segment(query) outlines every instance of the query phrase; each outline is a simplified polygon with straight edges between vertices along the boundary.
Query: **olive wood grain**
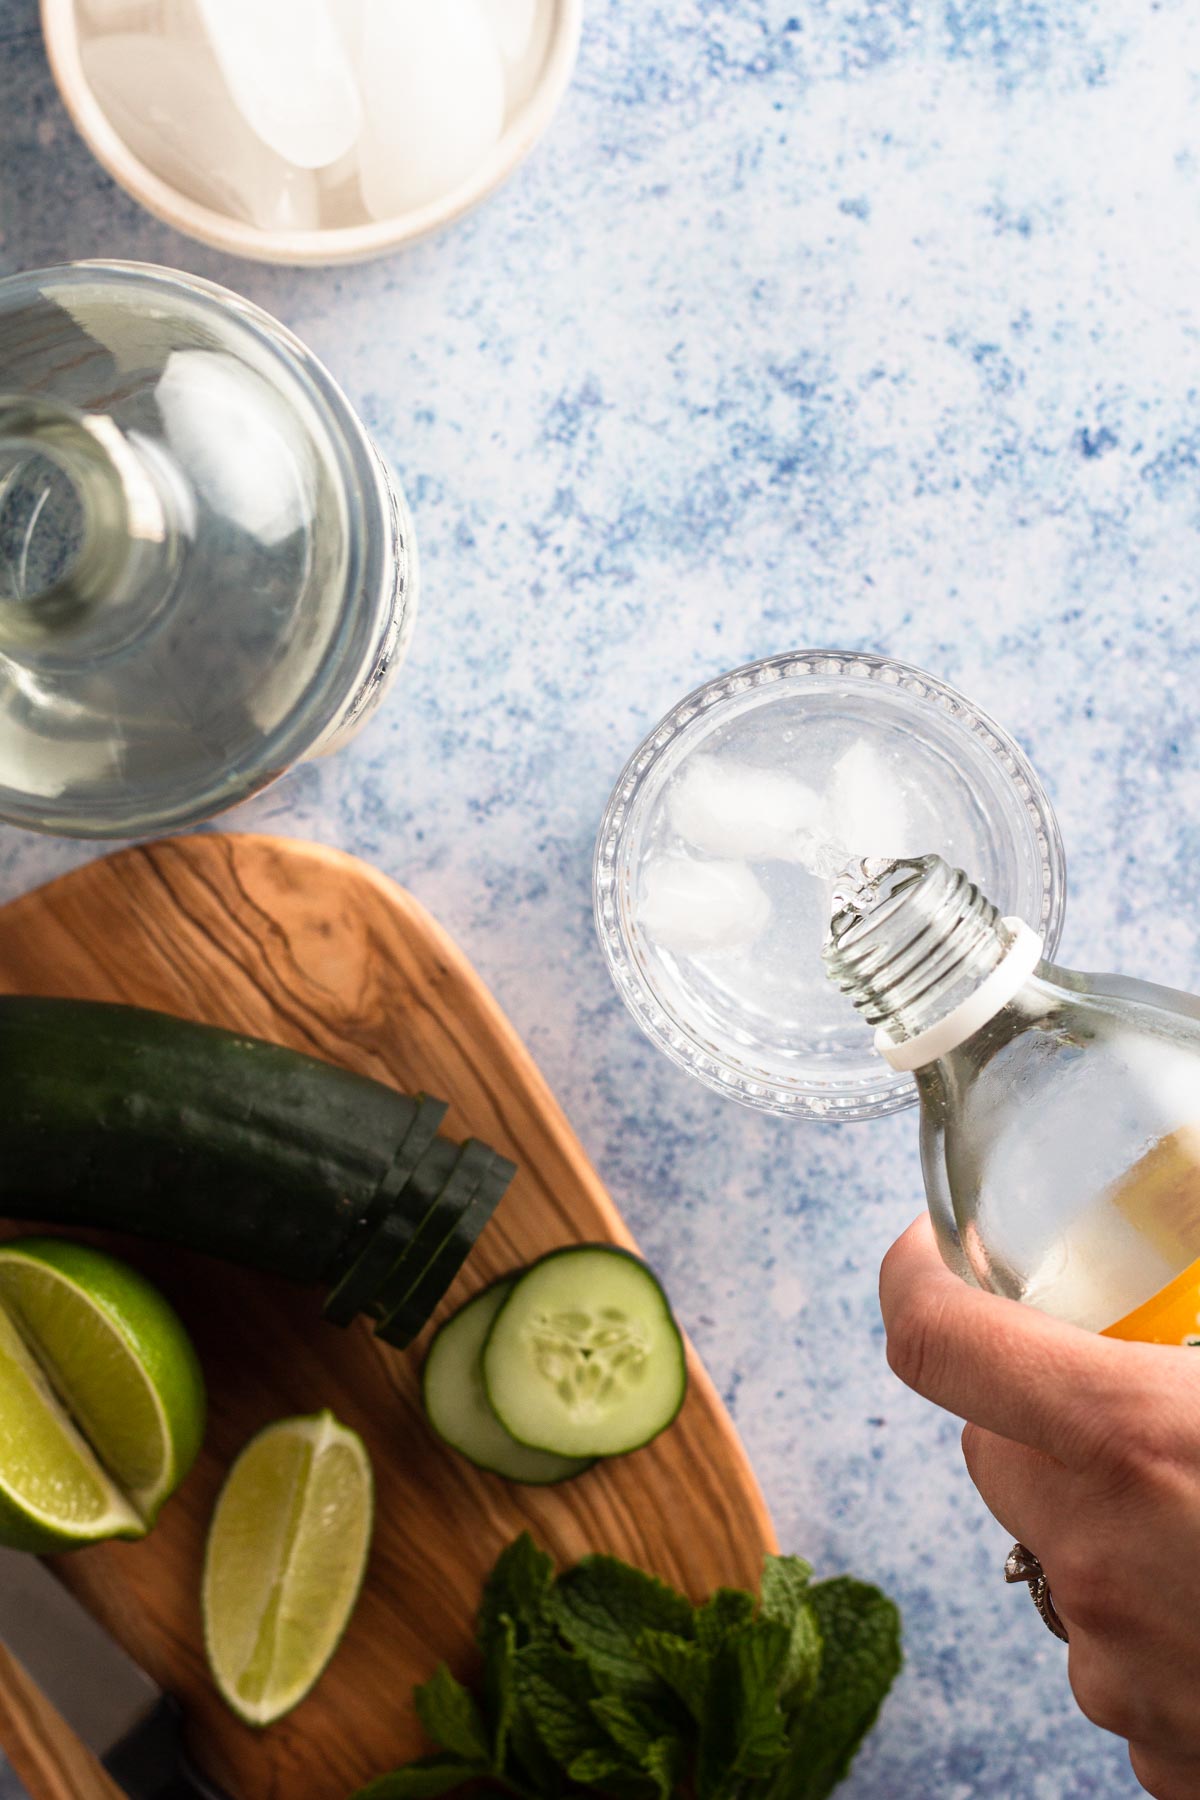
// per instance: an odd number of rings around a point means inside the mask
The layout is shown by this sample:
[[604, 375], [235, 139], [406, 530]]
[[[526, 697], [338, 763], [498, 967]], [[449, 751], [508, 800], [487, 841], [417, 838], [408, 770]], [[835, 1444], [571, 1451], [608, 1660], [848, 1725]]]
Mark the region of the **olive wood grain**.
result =
[[60, 1716], [0, 1644], [0, 1739], [18, 1775], [37, 1800], [120, 1800], [119, 1792], [93, 1755], [69, 1732]]
[[[410, 1694], [443, 1657], [467, 1678], [473, 1670], [472, 1624], [484, 1576], [502, 1547], [525, 1527], [564, 1564], [593, 1549], [614, 1552], [700, 1596], [721, 1583], [755, 1585], [774, 1532], [736, 1431], [693, 1352], [690, 1394], [678, 1423], [653, 1446], [560, 1488], [522, 1489], [476, 1471], [437, 1443], [423, 1421], [419, 1398], [419, 1355], [382, 1346], [362, 1323], [345, 1333], [322, 1322], [316, 1293], [144, 1241], [108, 1240], [161, 1283], [184, 1317], [204, 1361], [212, 1412], [201, 1460], [147, 1541], [102, 1545], [59, 1561], [56, 1571], [154, 1677], [184, 1703], [193, 1755], [238, 1800], [342, 1800], [360, 1783], [424, 1749]], [[442, 1312], [499, 1274], [563, 1242], [604, 1239], [629, 1246], [632, 1239], [528, 1053], [463, 954], [411, 896], [357, 860], [326, 848], [265, 837], [207, 834], [119, 852], [0, 910], [0, 990], [126, 1001], [264, 1036], [411, 1090], [423, 1088], [452, 1102], [445, 1129], [454, 1137], [477, 1134], [518, 1162], [520, 1173]], [[343, 1645], [318, 1688], [291, 1716], [263, 1734], [243, 1726], [223, 1707], [206, 1672], [197, 1602], [204, 1536], [222, 1474], [250, 1435], [271, 1419], [328, 1406], [365, 1437], [377, 1472], [377, 1529], [365, 1590]], [[46, 1716], [6, 1679], [0, 1735], [38, 1800], [108, 1800], [112, 1790], [73, 1772], [66, 1790], [52, 1758], [28, 1747], [46, 1740]]]

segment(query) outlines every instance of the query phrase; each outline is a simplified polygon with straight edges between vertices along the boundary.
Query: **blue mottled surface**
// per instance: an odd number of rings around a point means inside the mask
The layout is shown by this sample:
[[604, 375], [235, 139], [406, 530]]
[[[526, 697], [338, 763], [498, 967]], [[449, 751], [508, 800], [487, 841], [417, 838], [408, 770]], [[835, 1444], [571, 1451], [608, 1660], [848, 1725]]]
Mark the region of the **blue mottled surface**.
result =
[[[921, 1203], [911, 1114], [866, 1127], [798, 1127], [717, 1102], [650, 1050], [610, 989], [589, 921], [592, 834], [614, 776], [641, 735], [686, 688], [748, 657], [814, 642], [884, 650], [936, 670], [997, 715], [1032, 753], [1059, 810], [1072, 878], [1063, 957], [1200, 987], [1200, 797], [1194, 693], [1200, 677], [1200, 414], [1196, 405], [1199, 14], [1184, 0], [1134, 8], [1122, 0], [717, 0], [591, 0], [578, 79], [552, 136], [506, 191], [458, 228], [401, 259], [342, 273], [270, 271], [183, 242], [114, 189], [73, 136], [44, 67], [32, 0], [0, 0], [0, 268], [107, 254], [177, 264], [236, 286], [279, 315], [326, 357], [403, 475], [424, 554], [425, 610], [410, 663], [382, 717], [337, 760], [299, 772], [234, 820], [356, 850], [408, 884], [462, 942], [533, 1049], [621, 1206], [664, 1273], [754, 1456], [784, 1540], [829, 1572], [848, 1566], [885, 1582], [906, 1609], [909, 1667], [845, 1793], [897, 1800], [1070, 1800], [1135, 1793], [1122, 1748], [1075, 1714], [1061, 1650], [999, 1573], [1007, 1542], [966, 1483], [953, 1425], [901, 1390], [885, 1368], [874, 1280], [880, 1253]], [[86, 851], [0, 830], [0, 900], [73, 865]]]

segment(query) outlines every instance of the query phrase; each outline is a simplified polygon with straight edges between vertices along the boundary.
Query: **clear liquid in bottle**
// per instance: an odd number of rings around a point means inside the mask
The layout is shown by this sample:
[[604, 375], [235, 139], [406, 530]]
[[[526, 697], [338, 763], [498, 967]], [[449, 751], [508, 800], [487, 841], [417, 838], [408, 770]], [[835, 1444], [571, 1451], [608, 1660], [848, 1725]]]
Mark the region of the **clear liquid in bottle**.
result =
[[247, 797], [299, 758], [334, 747], [372, 711], [403, 655], [416, 604], [415, 548], [404, 502], [354, 412], [321, 366], [276, 321], [218, 287], [170, 272], [129, 265], [84, 264], [0, 281], [0, 817], [35, 828], [88, 836], [127, 836], [187, 826]]

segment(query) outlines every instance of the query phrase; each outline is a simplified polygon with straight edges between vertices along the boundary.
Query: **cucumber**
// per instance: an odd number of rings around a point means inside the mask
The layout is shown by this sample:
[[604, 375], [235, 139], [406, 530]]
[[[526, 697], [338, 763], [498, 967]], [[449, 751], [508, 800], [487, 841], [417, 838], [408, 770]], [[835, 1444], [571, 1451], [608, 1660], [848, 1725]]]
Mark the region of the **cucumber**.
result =
[[487, 1401], [481, 1369], [481, 1351], [496, 1314], [510, 1294], [514, 1281], [506, 1278], [469, 1300], [435, 1334], [425, 1361], [422, 1380], [423, 1399], [428, 1421], [439, 1438], [479, 1468], [526, 1485], [550, 1485], [573, 1479], [594, 1465], [592, 1459], [569, 1459], [524, 1447], [513, 1440], [498, 1422]]
[[489, 1148], [479, 1140], [468, 1140], [445, 1177], [427, 1188], [428, 1207], [424, 1217], [418, 1225], [406, 1254], [395, 1264], [376, 1290], [375, 1303], [382, 1318], [388, 1316], [411, 1290], [463, 1215], [477, 1191], [492, 1154]]
[[[403, 1321], [409, 1337], [424, 1326], [484, 1223], [474, 1185], [454, 1178], [469, 1150], [435, 1135], [446, 1110], [442, 1101], [404, 1095], [383, 1084], [276, 1045], [147, 1010], [100, 1003], [0, 995], [0, 1216], [139, 1233], [306, 1283], [333, 1286], [328, 1312], [340, 1324], [363, 1312], [380, 1314], [380, 1287], [394, 1283], [420, 1303], [407, 1305]], [[505, 1190], [514, 1166], [490, 1152], [488, 1213]], [[440, 1229], [429, 1239], [422, 1233], [437, 1209]], [[444, 1251], [453, 1242], [453, 1268]]]
[[485, 1388], [491, 1409], [510, 1436], [527, 1447], [573, 1458], [622, 1455], [647, 1444], [675, 1420], [688, 1388], [684, 1343], [659, 1280], [640, 1259], [611, 1245], [588, 1245], [551, 1252], [518, 1278], [494, 1318], [481, 1358]]
[[452, 1228], [448, 1231], [423, 1272], [398, 1305], [381, 1319], [376, 1328], [378, 1337], [398, 1347], [408, 1346], [424, 1327], [482, 1233], [513, 1178], [515, 1166], [490, 1150], [487, 1164], [480, 1173], [478, 1184]]
[[415, 1102], [389, 1088], [277, 1046], [138, 1009], [96, 1003], [6, 997], [0, 1000], [0, 1214], [147, 1233], [234, 1258], [256, 1261], [296, 1280], [319, 1280], [367, 1215], [419, 1111]]
[[[433, 1156], [441, 1168], [443, 1153], [453, 1159], [453, 1147], [438, 1139], [436, 1133], [448, 1108], [445, 1103], [421, 1095], [421, 1113], [401, 1145], [372, 1211], [383, 1213], [376, 1223], [371, 1219], [329, 1276], [335, 1282], [324, 1304], [324, 1316], [335, 1324], [345, 1325], [374, 1302], [382, 1282], [408, 1254], [419, 1229], [418, 1188], [423, 1202]], [[413, 1203], [402, 1211], [395, 1205], [401, 1193]]]

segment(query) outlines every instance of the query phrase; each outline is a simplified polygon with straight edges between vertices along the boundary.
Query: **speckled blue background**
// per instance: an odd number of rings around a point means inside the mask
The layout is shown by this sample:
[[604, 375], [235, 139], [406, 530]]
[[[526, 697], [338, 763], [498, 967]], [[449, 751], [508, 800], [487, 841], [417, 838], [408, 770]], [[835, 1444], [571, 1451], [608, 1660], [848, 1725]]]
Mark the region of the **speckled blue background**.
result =
[[[1199, 15], [1187, 0], [807, 0], [591, 0], [578, 78], [552, 136], [506, 190], [460, 227], [400, 259], [340, 273], [274, 271], [225, 259], [174, 236], [113, 187], [73, 135], [46, 71], [32, 0], [0, 0], [0, 269], [106, 254], [175, 264], [236, 286], [284, 319], [330, 363], [406, 482], [424, 551], [425, 605], [411, 661], [383, 714], [343, 756], [296, 773], [233, 820], [353, 849], [408, 884], [462, 942], [533, 1049], [614, 1194], [668, 1282], [754, 1457], [786, 1546], [882, 1580], [905, 1605], [909, 1666], [845, 1793], [897, 1800], [1064, 1800], [1135, 1793], [1123, 1748], [1075, 1714], [1061, 1650], [999, 1572], [1007, 1541], [967, 1484], [953, 1424], [901, 1390], [886, 1370], [874, 1288], [880, 1254], [921, 1203], [912, 1115], [860, 1127], [793, 1126], [718, 1102], [649, 1049], [612, 991], [592, 934], [588, 877], [593, 834], [610, 786], [630, 748], [685, 689], [749, 657], [813, 643], [886, 650], [945, 676], [1001, 719], [1030, 751], [1058, 807], [1072, 876], [1063, 957], [1200, 987], [1200, 790], [1193, 691], [1200, 676], [1200, 412], [1196, 409]], [[82, 860], [85, 849], [0, 830], [0, 901]]]

